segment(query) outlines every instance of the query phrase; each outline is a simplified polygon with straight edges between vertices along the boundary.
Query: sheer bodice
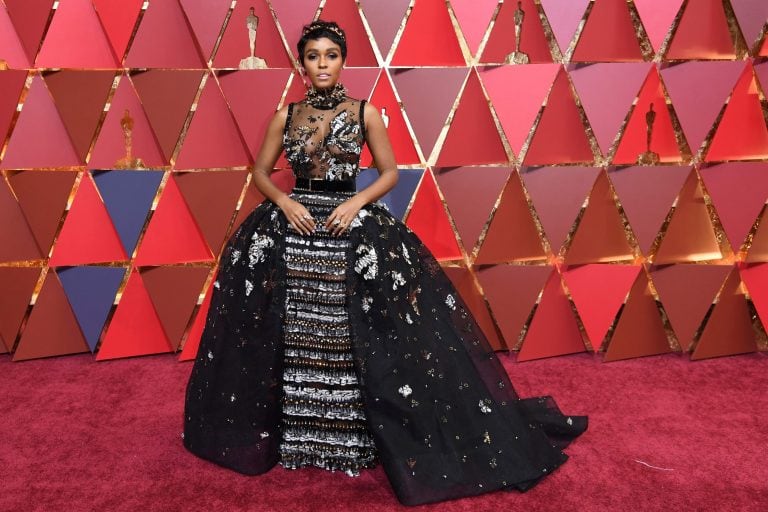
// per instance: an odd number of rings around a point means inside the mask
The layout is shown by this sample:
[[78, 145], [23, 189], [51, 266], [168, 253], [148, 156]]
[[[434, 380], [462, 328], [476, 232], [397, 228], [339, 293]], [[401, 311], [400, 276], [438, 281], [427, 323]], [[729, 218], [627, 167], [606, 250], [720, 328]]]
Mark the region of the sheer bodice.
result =
[[290, 104], [283, 137], [283, 141], [286, 157], [291, 166], [296, 177], [307, 178], [323, 178], [329, 180], [348, 180], [356, 178], [359, 172], [359, 165], [360, 156], [365, 139], [365, 130], [363, 114], [365, 101], [348, 98], [335, 107], [328, 109], [317, 108], [304, 101]]

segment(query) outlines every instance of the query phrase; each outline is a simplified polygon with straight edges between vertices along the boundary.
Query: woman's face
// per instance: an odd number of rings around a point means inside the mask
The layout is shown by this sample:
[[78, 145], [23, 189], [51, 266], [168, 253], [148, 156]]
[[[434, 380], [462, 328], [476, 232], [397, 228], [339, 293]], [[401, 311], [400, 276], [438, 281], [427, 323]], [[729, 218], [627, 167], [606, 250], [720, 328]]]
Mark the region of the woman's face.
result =
[[323, 37], [318, 39], [312, 39], [308, 40], [304, 49], [303, 62], [303, 66], [311, 82], [316, 89], [322, 89], [334, 86], [338, 82], [343, 63], [340, 46], [328, 38]]

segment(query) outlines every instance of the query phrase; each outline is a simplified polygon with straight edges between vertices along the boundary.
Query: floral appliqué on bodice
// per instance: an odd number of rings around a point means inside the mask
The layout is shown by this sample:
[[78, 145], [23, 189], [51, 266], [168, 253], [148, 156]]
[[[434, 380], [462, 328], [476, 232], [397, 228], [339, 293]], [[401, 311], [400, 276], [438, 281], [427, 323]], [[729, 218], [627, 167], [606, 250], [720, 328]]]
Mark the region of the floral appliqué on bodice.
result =
[[350, 180], [356, 178], [359, 173], [359, 161], [365, 139], [364, 112], [365, 100], [358, 100], [349, 98], [331, 109], [320, 109], [308, 104], [306, 100], [289, 105], [283, 137], [283, 145], [287, 159], [296, 177], [307, 178], [323, 178], [329, 180]]

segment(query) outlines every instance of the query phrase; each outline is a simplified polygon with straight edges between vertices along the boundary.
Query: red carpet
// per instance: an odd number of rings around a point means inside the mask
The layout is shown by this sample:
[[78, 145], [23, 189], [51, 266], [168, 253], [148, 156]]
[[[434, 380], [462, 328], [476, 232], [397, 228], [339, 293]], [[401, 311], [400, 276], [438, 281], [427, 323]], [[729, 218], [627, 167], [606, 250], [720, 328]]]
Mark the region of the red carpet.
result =
[[768, 356], [760, 354], [693, 362], [671, 355], [602, 364], [597, 357], [585, 354], [516, 364], [502, 356], [521, 396], [552, 393], [565, 413], [590, 415], [590, 429], [567, 450], [572, 459], [528, 493], [502, 492], [417, 508], [399, 506], [380, 467], [354, 478], [317, 469], [285, 470], [278, 466], [262, 477], [245, 477], [196, 458], [183, 449], [180, 438], [184, 388], [192, 365], [166, 355], [96, 363], [86, 355], [13, 363], [8, 356], [0, 356], [0, 406], [2, 421], [0, 510], [6, 511], [124, 511], [256, 510], [260, 511], [375, 510], [505, 511], [568, 510], [768, 510]]

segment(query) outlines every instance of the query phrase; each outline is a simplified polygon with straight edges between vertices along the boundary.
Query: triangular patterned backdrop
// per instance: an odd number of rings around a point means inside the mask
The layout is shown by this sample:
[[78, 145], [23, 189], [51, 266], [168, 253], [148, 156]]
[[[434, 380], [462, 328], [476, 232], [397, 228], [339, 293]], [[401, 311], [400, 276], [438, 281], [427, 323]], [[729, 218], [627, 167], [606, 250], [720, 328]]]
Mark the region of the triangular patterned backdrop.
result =
[[[272, 113], [304, 95], [294, 48], [302, 26], [317, 17], [336, 20], [346, 29], [350, 50], [342, 80], [353, 96], [367, 98], [385, 114], [402, 179], [383, 201], [420, 235], [481, 313], [484, 329], [499, 350], [518, 350], [520, 360], [593, 350], [612, 360], [673, 351], [696, 359], [768, 349], [763, 323], [768, 266], [768, 100], [768, 8], [765, 2], [734, 0], [409, 0], [214, 0], [203, 2], [180, 0], [0, 0], [0, 351], [17, 360], [91, 351], [97, 360], [173, 351], [186, 360], [194, 357], [220, 253], [229, 236], [262, 199], [248, 174]], [[268, 68], [242, 71], [238, 64], [250, 54], [246, 19], [250, 6], [259, 18], [254, 50]], [[291, 190], [293, 179], [282, 156], [272, 177], [283, 190]], [[358, 186], [372, 182], [374, 169], [363, 172]], [[169, 286], [182, 291], [176, 302], [164, 292]], [[126, 117], [130, 116], [131, 152], [127, 152]], [[722, 336], [730, 324], [738, 326], [738, 336]], [[373, 161], [367, 148], [360, 161], [366, 168]]]

